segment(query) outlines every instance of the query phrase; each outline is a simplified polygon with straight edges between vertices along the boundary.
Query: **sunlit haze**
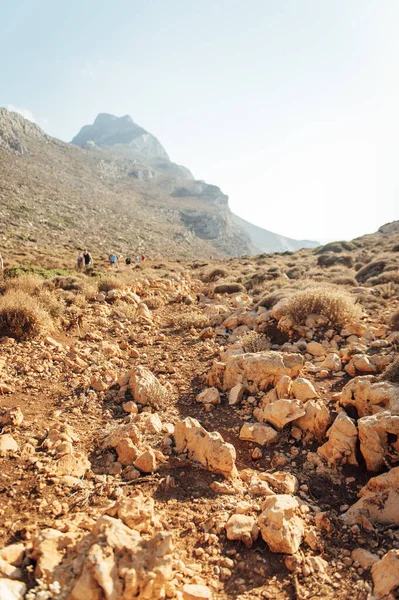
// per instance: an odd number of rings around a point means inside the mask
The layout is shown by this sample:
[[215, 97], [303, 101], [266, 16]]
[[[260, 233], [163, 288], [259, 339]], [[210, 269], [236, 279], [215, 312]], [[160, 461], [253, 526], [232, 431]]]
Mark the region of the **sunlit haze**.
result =
[[159, 138], [172, 160], [189, 168], [195, 177], [220, 186], [229, 197], [231, 209], [246, 220], [265, 228], [297, 239], [349, 239], [375, 230], [382, 224], [399, 218], [399, 38], [398, 34], [399, 4], [398, 0], [201, 0], [155, 0], [146, 2], [131, 0], [63, 2], [22, 0], [0, 4], [0, 49], [2, 57], [0, 103], [35, 121], [49, 134], [69, 142], [84, 124], [92, 123], [99, 112], [128, 115]]

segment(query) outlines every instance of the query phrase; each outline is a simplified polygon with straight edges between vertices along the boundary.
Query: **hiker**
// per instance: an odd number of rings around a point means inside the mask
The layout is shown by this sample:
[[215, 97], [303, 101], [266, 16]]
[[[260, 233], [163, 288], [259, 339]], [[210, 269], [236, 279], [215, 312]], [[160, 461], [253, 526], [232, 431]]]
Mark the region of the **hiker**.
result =
[[135, 263], [138, 263], [139, 261], [139, 257], [137, 256], [135, 256]]
[[1, 253], [0, 256], [0, 272], [1, 274], [4, 269], [4, 264], [3, 259]]
[[141, 257], [141, 261], [144, 262], [146, 258], [147, 257], [143, 254]]
[[126, 257], [125, 261], [126, 265], [130, 265], [131, 263], [131, 259], [130, 257]]
[[83, 254], [85, 269], [88, 270], [92, 265], [92, 258], [90, 254], [86, 248]]
[[109, 258], [110, 266], [112, 267], [116, 266], [116, 265], [118, 261], [118, 258], [114, 253], [109, 256]]
[[84, 259], [83, 255], [81, 251], [79, 251], [78, 254], [76, 261], [76, 267], [78, 271], [81, 271], [83, 269], [84, 263]]

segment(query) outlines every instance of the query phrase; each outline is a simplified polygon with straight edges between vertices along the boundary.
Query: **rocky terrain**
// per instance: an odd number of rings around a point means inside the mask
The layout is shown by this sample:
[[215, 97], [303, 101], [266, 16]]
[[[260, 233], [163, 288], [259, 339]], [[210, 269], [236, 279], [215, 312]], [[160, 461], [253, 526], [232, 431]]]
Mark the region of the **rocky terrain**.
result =
[[228, 198], [217, 186], [195, 180], [189, 170], [170, 161], [166, 152], [157, 139], [126, 116], [120, 118], [104, 114], [98, 116], [93, 125], [83, 127], [69, 145], [46, 135], [38, 126], [0, 107], [0, 244], [8, 258], [45, 264], [57, 257], [66, 256], [73, 262], [77, 248], [89, 246], [98, 259], [112, 252], [125, 255], [145, 254], [155, 258], [209, 259], [296, 248], [303, 244], [266, 231], [264, 244], [260, 228], [254, 242], [249, 231], [235, 220], [228, 206]]
[[0, 489], [0, 598], [16, 600], [240, 599], [394, 599], [399, 590], [399, 359], [399, 222], [351, 242], [336, 242], [318, 249], [248, 258], [198, 262], [150, 261], [136, 267], [76, 274], [8, 267], [0, 287], [0, 455], [2, 482]]

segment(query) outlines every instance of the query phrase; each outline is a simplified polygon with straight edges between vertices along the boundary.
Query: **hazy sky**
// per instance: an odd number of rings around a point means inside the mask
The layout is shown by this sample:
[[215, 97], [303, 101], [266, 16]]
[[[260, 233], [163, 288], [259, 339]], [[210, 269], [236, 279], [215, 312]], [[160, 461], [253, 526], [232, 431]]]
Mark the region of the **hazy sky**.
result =
[[375, 230], [383, 223], [399, 218], [399, 0], [111, 0], [4, 0], [0, 2], [0, 105], [16, 107], [35, 120], [50, 134], [68, 142], [84, 124], [91, 123], [99, 112], [130, 116], [159, 138], [173, 160], [190, 168], [195, 177], [219, 185], [229, 196], [232, 210], [253, 223], [291, 237], [321, 240], [350, 238]]

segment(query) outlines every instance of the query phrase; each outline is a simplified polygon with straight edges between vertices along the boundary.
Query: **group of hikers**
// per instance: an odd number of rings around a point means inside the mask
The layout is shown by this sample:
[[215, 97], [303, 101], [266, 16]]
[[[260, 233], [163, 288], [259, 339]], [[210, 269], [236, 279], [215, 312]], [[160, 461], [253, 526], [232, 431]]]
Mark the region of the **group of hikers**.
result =
[[[76, 267], [78, 271], [84, 270], [88, 270], [92, 269], [93, 265], [93, 260], [91, 254], [86, 248], [83, 252], [79, 250], [76, 260]], [[120, 259], [114, 252], [108, 256], [109, 263], [111, 267], [116, 267], [120, 261]], [[134, 262], [136, 263], [146, 261], [146, 257], [143, 253], [141, 256], [134, 256]], [[128, 256], [125, 259], [125, 264], [128, 266], [132, 264], [132, 258]], [[1, 263], [1, 255], [0, 257], [0, 265]]]

